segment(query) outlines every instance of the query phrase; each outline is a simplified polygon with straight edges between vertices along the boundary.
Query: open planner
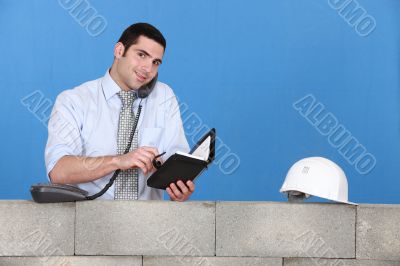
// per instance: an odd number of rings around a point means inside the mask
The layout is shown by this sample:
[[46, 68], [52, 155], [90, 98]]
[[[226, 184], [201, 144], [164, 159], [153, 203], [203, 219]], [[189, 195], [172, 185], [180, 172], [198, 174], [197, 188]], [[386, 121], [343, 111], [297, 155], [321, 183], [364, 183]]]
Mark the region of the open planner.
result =
[[189, 180], [193, 180], [202, 173], [215, 158], [215, 141], [216, 131], [214, 127], [202, 137], [196, 144], [189, 153], [186, 153], [178, 151], [167, 159], [149, 178], [147, 181], [147, 186], [165, 190], [171, 183], [175, 183], [179, 180], [181, 180], [185, 183]]

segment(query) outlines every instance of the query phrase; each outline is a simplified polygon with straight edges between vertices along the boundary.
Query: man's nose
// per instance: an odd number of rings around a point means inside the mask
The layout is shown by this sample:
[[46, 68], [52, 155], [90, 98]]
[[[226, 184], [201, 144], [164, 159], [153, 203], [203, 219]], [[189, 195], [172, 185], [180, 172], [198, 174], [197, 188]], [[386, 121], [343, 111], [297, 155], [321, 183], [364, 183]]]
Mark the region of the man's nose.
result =
[[151, 60], [147, 61], [143, 63], [141, 68], [143, 68], [141, 69], [147, 73], [151, 72], [152, 70], [153, 65]]

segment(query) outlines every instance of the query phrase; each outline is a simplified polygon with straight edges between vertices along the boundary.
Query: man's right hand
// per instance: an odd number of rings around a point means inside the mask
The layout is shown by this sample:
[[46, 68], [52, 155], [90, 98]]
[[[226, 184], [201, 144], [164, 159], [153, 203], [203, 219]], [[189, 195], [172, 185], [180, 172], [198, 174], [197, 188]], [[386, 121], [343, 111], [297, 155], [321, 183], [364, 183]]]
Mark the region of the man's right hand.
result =
[[159, 154], [157, 149], [153, 147], [147, 147], [143, 146], [126, 154], [120, 155], [116, 158], [118, 158], [118, 163], [119, 169], [124, 170], [126, 170], [132, 168], [140, 168], [143, 172], [145, 175], [155, 170], [154, 166], [153, 166], [152, 162], [155, 156]]

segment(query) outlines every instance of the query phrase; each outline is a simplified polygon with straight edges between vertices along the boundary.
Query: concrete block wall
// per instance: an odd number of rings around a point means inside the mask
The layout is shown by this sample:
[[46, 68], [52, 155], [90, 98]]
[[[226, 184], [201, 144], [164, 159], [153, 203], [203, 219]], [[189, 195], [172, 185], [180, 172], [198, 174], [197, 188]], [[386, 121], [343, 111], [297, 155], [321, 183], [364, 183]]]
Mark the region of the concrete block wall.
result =
[[343, 265], [400, 266], [400, 205], [363, 205], [355, 206], [342, 204], [314, 203], [297, 204], [269, 202], [192, 202], [180, 203], [165, 201], [96, 201], [56, 204], [38, 204], [28, 201], [0, 201], [0, 265], [138, 265], [142, 266], [165, 265], [231, 266], [254, 265], [280, 266], [285, 265]]

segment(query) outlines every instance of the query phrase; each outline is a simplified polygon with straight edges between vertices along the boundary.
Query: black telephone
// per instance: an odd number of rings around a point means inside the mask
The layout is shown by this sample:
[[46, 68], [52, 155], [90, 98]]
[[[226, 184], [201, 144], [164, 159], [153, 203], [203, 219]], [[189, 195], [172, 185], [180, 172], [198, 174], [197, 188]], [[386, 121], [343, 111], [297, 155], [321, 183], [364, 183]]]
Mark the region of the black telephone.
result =
[[[42, 183], [32, 185], [30, 189], [31, 194], [34, 201], [38, 203], [48, 203], [69, 202], [73, 202], [87, 200], [92, 200], [103, 195], [113, 184], [121, 170], [119, 169], [114, 172], [114, 173], [109, 182], [101, 191], [93, 195], [89, 196], [87, 191], [81, 189], [71, 185], [58, 184], [50, 183], [46, 184]], [[149, 96], [157, 83], [158, 73], [149, 83], [143, 86], [138, 89], [138, 96], [141, 100]], [[130, 139], [124, 153], [128, 153], [130, 149], [135, 131], [138, 123], [142, 107], [140, 103], [135, 119], [132, 131], [131, 132]]]
[[158, 72], [155, 77], [148, 83], [138, 89], [138, 97], [142, 99], [148, 97], [153, 90], [157, 82], [158, 78]]

